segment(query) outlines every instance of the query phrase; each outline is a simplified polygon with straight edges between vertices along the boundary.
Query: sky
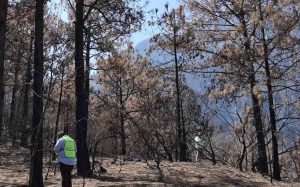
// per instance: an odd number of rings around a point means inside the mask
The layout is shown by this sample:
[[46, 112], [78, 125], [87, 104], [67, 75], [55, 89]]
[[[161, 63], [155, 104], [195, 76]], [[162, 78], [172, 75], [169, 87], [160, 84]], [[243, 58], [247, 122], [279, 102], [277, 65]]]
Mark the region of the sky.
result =
[[[151, 20], [151, 15], [146, 13], [145, 18], [145, 23], [142, 28], [142, 30], [133, 34], [132, 37], [133, 45], [135, 46], [140, 42], [144, 40], [148, 39], [152, 36], [158, 32], [157, 28], [154, 28], [147, 25], [147, 22]], [[161, 14], [163, 11], [165, 7], [164, 6], [167, 2], [169, 6], [169, 9], [175, 8], [179, 6], [178, 2], [175, 0], [151, 0], [147, 1], [149, 2], [146, 8], [145, 7], [145, 12], [148, 12], [157, 8], [159, 10], [157, 14]], [[145, 0], [141, 0], [143, 1], [140, 3], [144, 4], [145, 2]]]
[[[134, 33], [133, 33], [131, 38], [134, 46], [138, 44], [142, 41], [148, 39], [155, 34], [159, 33], [158, 32], [157, 28], [148, 26], [147, 22], [151, 20], [151, 16], [148, 12], [157, 8], [159, 10], [158, 13], [159, 15], [163, 12], [165, 3], [166, 4], [167, 2], [169, 6], [169, 9], [175, 8], [179, 6], [179, 3], [175, 0], [148, 0], [148, 4], [146, 6], [144, 10], [146, 12], [144, 25], [142, 27], [141, 31]], [[51, 3], [53, 8], [56, 11], [61, 15], [62, 19], [67, 20], [67, 14], [63, 7], [58, 6], [54, 7], [53, 4], [57, 4], [62, 1], [60, 0], [53, 0]], [[140, 4], [143, 5], [145, 4], [146, 0], [141, 0]]]

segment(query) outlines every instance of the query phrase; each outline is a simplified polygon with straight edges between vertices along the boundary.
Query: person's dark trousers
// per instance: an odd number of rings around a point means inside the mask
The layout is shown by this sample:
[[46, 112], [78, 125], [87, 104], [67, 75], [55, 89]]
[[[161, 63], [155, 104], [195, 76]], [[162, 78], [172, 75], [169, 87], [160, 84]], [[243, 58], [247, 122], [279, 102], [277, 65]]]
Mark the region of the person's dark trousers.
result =
[[71, 173], [74, 166], [72, 165], [67, 165], [60, 162], [59, 165], [60, 163], [60, 168], [62, 179], [62, 187], [72, 187], [71, 177]]

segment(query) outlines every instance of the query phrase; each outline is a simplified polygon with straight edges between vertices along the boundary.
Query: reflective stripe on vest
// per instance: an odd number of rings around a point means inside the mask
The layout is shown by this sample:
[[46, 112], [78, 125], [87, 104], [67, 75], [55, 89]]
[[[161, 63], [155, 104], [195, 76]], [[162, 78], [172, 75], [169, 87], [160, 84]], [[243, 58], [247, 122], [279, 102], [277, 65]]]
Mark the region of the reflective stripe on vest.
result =
[[66, 158], [74, 158], [76, 157], [75, 146], [75, 141], [71, 138], [68, 136], [67, 135], [63, 136], [63, 138], [65, 143], [64, 148], [64, 153]]

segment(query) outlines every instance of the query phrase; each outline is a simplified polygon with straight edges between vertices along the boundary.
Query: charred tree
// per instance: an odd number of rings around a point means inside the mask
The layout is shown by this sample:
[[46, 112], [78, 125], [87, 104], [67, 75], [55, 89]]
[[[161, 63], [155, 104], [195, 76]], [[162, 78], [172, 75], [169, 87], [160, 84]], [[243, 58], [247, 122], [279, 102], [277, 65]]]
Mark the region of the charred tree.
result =
[[[182, 118], [181, 113], [181, 109], [180, 104], [181, 100], [180, 98], [179, 71], [178, 53], [177, 32], [177, 28], [175, 27], [173, 27], [173, 48], [174, 52], [175, 70], [175, 75], [176, 95], [176, 115], [177, 135], [177, 144], [179, 147], [179, 160], [182, 161], [186, 161], [187, 159], [187, 154], [186, 156], [187, 150], [187, 145], [185, 139], [185, 134], [183, 126], [181, 119]], [[175, 11], [174, 13], [174, 20], [175, 18]]]
[[29, 186], [34, 187], [40, 187], [44, 186], [43, 183], [43, 132], [43, 72], [43, 35], [44, 21], [43, 17], [44, 13], [44, 1], [36, 0], [35, 15], [35, 30], [34, 53], [34, 62], [33, 85], [33, 103], [32, 126], [32, 139], [31, 160]]
[[[61, 71], [62, 71], [61, 73], [60, 88], [59, 98], [58, 105], [57, 115], [56, 116], [55, 129], [53, 142], [56, 142], [57, 138], [58, 128], [60, 118], [61, 108], [62, 101], [63, 87], [64, 78], [65, 72], [65, 68], [63, 62], [61, 66]], [[53, 149], [52, 155], [52, 159], [53, 161], [56, 160], [56, 155]]]
[[[266, 84], [268, 92], [269, 111], [270, 117], [271, 128], [272, 140], [272, 155], [273, 163], [272, 161], [273, 167], [273, 175], [274, 179], [279, 180], [281, 180], [280, 171], [279, 157], [278, 148], [277, 132], [276, 121], [276, 117], [274, 104], [273, 95], [271, 76], [269, 65], [269, 56], [268, 45], [266, 40], [266, 36], [264, 27], [261, 27], [261, 39], [263, 47], [263, 59], [265, 66], [266, 77], [267, 81]], [[261, 1], [259, 1], [259, 3], [260, 21], [263, 22], [263, 15]]]
[[88, 115], [86, 106], [88, 102], [87, 100], [87, 96], [84, 84], [85, 79], [84, 72], [83, 48], [84, 44], [83, 39], [84, 21], [83, 16], [83, 10], [84, 4], [83, 0], [76, 0], [76, 10], [75, 33], [75, 83], [76, 105], [76, 132], [77, 154], [77, 170], [78, 174], [85, 177], [89, 175], [90, 169], [90, 164], [86, 139], [87, 135], [87, 119]]
[[266, 146], [264, 138], [265, 138], [264, 133], [263, 125], [261, 116], [261, 111], [259, 101], [257, 95], [255, 95], [254, 91], [256, 84], [255, 72], [253, 62], [251, 61], [250, 52], [251, 48], [245, 20], [245, 12], [241, 12], [240, 19], [241, 23], [243, 27], [243, 36], [245, 40], [244, 45], [245, 55], [245, 59], [248, 65], [249, 74], [248, 79], [249, 84], [251, 89], [251, 95], [253, 110], [254, 124], [256, 131], [257, 144], [258, 152], [258, 161], [257, 159], [259, 173], [260, 172], [267, 175], [268, 172], [268, 166], [266, 150]]
[[12, 144], [15, 145], [15, 142], [17, 138], [17, 132], [18, 130], [16, 124], [16, 119], [15, 121], [16, 115], [16, 105], [17, 95], [18, 81], [18, 77], [20, 69], [20, 53], [19, 51], [17, 59], [18, 57], [18, 59], [15, 63], [14, 81], [14, 83], [12, 91], [11, 100], [10, 113], [9, 118], [10, 134], [12, 138]]
[[91, 34], [89, 29], [86, 29], [86, 51], [85, 68], [85, 84], [86, 96], [88, 101], [87, 102], [86, 109], [88, 115], [89, 113], [89, 100], [90, 84], [90, 58], [91, 38]]
[[20, 145], [22, 146], [26, 146], [27, 145], [28, 137], [28, 128], [29, 128], [28, 124], [29, 120], [28, 119], [29, 97], [30, 85], [32, 78], [31, 70], [32, 68], [32, 60], [33, 44], [33, 40], [34, 38], [32, 33], [30, 41], [29, 57], [27, 63], [25, 79], [24, 88], [23, 98], [22, 113], [22, 129], [23, 129], [21, 133], [21, 141]]
[[123, 97], [122, 84], [122, 80], [120, 77], [119, 82], [119, 102], [120, 106], [119, 111], [120, 125], [121, 145], [121, 155], [126, 155], [126, 138], [125, 129], [124, 110], [125, 112]]
[[4, 76], [4, 57], [5, 53], [6, 27], [6, 21], [8, 4], [8, 0], [1, 0], [0, 3], [0, 141], [1, 143], [2, 136], [1, 136], [3, 128], [3, 116], [4, 98], [5, 93]]

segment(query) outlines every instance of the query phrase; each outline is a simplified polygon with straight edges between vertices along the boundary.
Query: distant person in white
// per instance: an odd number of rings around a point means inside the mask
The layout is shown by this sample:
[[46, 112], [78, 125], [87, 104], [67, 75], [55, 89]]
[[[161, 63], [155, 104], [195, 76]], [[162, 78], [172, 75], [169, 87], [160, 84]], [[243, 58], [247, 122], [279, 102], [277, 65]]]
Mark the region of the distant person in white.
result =
[[200, 161], [200, 160], [203, 156], [203, 141], [199, 136], [198, 134], [194, 139], [195, 141], [196, 155], [195, 160], [196, 162]]

